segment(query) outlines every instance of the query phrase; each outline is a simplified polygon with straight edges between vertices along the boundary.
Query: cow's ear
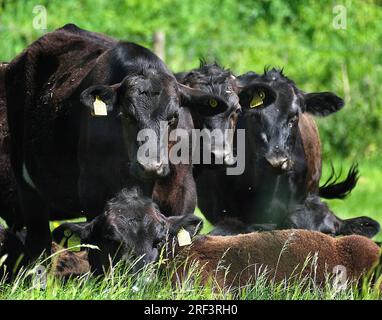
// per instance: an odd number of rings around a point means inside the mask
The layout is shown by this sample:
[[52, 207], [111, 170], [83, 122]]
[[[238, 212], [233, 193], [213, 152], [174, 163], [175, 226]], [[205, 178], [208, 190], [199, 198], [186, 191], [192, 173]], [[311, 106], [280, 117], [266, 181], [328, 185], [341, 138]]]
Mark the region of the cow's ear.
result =
[[111, 86], [105, 85], [95, 85], [88, 88], [81, 93], [80, 99], [83, 104], [90, 109], [92, 115], [99, 116], [105, 116], [109, 113], [113, 111], [117, 97], [117, 91], [121, 84], [116, 84]]
[[181, 106], [188, 107], [192, 111], [197, 113], [202, 116], [208, 117], [216, 115], [224, 112], [228, 110], [228, 106], [222, 99], [218, 97], [204, 92], [197, 89], [191, 88], [179, 83], [178, 85], [181, 96]]
[[95, 222], [94, 220], [90, 222], [68, 223], [63, 223], [52, 232], [52, 237], [53, 241], [59, 244], [66, 243], [70, 239], [72, 239], [77, 236], [80, 240], [85, 242], [90, 240], [94, 228]]
[[173, 216], [168, 218], [168, 220], [170, 224], [170, 233], [171, 235], [176, 236], [178, 233], [182, 228], [189, 232], [191, 236], [195, 235], [202, 229], [203, 225], [203, 220], [200, 218], [192, 214], [188, 215], [182, 216]]
[[329, 92], [322, 92], [320, 93], [310, 93], [304, 94], [305, 111], [315, 116], [319, 116], [323, 117], [338, 111], [344, 106], [344, 101], [339, 97], [333, 93]]
[[265, 107], [273, 103], [276, 98], [276, 94], [274, 90], [269, 86], [263, 83], [254, 82], [243, 86], [238, 86], [239, 90], [239, 94], [240, 104], [243, 110], [247, 109], [251, 110], [260, 109]]

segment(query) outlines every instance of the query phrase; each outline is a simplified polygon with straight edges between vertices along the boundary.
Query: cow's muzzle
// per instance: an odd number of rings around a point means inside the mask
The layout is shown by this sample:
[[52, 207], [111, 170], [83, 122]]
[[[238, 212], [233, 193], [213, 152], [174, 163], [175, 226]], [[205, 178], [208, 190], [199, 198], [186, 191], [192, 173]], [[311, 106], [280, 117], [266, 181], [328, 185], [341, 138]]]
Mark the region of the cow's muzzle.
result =
[[163, 177], [167, 175], [169, 170], [168, 169], [166, 165], [161, 161], [153, 161], [142, 163], [138, 161], [139, 166], [146, 176], [153, 177]]
[[274, 169], [280, 172], [285, 172], [291, 169], [292, 167], [292, 161], [285, 156], [275, 156], [269, 155], [271, 156], [265, 156], [265, 158], [269, 165]]

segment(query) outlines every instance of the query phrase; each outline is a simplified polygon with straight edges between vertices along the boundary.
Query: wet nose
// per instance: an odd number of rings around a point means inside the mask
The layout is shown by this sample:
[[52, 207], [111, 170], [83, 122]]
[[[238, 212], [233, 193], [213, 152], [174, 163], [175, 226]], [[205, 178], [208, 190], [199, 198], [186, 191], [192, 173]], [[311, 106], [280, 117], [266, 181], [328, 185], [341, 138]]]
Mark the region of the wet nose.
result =
[[269, 164], [274, 168], [285, 170], [287, 170], [288, 166], [288, 158], [284, 156], [266, 156], [266, 159]]
[[151, 161], [149, 162], [144, 164], [140, 162], [138, 162], [139, 164], [146, 173], [154, 175], [162, 176], [164, 173], [164, 166], [162, 161]]

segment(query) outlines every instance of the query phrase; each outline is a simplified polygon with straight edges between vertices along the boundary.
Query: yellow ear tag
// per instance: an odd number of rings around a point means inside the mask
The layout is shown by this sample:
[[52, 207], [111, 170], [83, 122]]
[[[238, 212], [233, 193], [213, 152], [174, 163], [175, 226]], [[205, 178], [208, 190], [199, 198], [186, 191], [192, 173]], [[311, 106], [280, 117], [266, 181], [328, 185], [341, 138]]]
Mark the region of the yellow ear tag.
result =
[[265, 97], [265, 93], [263, 91], [259, 91], [261, 92], [256, 93], [252, 99], [250, 104], [250, 108], [254, 108], [263, 105], [263, 101]]
[[[76, 247], [75, 246], [77, 246], [81, 245], [81, 240], [77, 234], [73, 233], [69, 230], [65, 230], [64, 234], [67, 239], [67, 245], [70, 251], [76, 252], [80, 251], [81, 248], [80, 247]], [[75, 247], [73, 248], [71, 247]]]
[[107, 108], [105, 103], [97, 96], [93, 104], [94, 111], [94, 115], [99, 116], [107, 116]]
[[209, 102], [210, 106], [213, 108], [217, 107], [218, 103], [216, 99], [210, 99]]
[[187, 231], [183, 228], [178, 232], [177, 237], [179, 246], [183, 246], [190, 245], [191, 243], [191, 237], [188, 231]]

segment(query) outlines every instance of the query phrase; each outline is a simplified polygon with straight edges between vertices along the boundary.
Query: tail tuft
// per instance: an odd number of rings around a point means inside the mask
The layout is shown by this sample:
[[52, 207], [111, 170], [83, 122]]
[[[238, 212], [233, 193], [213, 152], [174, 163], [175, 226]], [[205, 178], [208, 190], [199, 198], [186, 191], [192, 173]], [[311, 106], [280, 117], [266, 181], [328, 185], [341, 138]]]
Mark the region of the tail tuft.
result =
[[330, 177], [327, 180], [319, 189], [319, 196], [323, 198], [330, 199], [344, 199], [349, 196], [351, 192], [355, 187], [359, 179], [359, 173], [358, 164], [354, 163], [351, 167], [349, 171], [345, 180], [338, 182], [342, 172], [342, 169], [339, 174], [336, 174], [332, 163], [330, 168], [332, 168]]

